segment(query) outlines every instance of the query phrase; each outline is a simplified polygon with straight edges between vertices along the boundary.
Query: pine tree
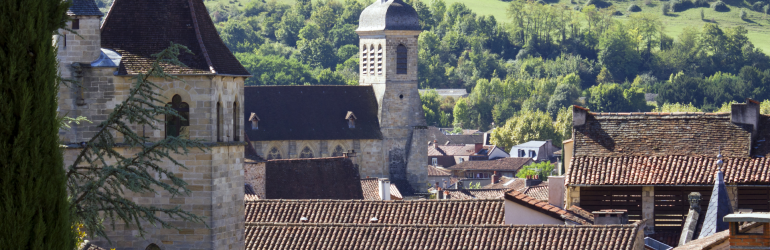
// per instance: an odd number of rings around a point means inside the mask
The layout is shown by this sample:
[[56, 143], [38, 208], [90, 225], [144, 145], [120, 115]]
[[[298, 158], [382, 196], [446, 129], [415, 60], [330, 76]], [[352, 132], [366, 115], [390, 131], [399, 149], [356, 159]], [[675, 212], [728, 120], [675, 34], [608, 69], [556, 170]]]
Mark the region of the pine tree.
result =
[[[145, 232], [143, 225], [148, 223], [166, 228], [176, 228], [163, 218], [168, 218], [195, 223], [205, 223], [203, 217], [184, 210], [179, 206], [171, 208], [141, 205], [123, 197], [124, 189], [136, 193], [155, 193], [161, 190], [173, 196], [189, 195], [191, 191], [187, 188], [186, 182], [162, 165], [170, 163], [182, 168], [187, 168], [174, 159], [174, 155], [185, 155], [192, 149], [207, 151], [208, 147], [201, 141], [171, 136], [155, 142], [133, 130], [145, 126], [149, 130], [160, 130], [164, 123], [163, 117], [171, 116], [184, 119], [176, 110], [165, 104], [170, 100], [161, 100], [160, 89], [151, 79], [174, 80], [182, 80], [164, 72], [163, 65], [183, 65], [177, 58], [180, 52], [192, 53], [185, 46], [171, 43], [170, 47], [153, 56], [157, 58], [150, 69], [133, 77], [134, 82], [129, 95], [123, 103], [117, 104], [106, 120], [99, 125], [101, 129], [88, 141], [82, 147], [81, 151], [71, 165], [67, 166], [67, 189], [72, 198], [71, 207], [77, 223], [81, 223], [89, 235], [108, 239], [103, 222], [107, 221], [113, 226], [119, 223], [125, 224], [126, 228], [136, 228], [142, 237]], [[121, 149], [135, 154], [128, 155], [120, 153]], [[116, 138], [117, 133], [123, 138]]]
[[2, 0], [0, 4], [0, 68], [0, 249], [63, 249], [70, 250], [74, 248], [74, 236], [68, 206], [62, 153], [59, 147], [57, 108], [57, 95], [59, 83], [57, 69], [56, 50], [52, 45], [52, 35], [66, 24], [69, 1], [55, 0]]

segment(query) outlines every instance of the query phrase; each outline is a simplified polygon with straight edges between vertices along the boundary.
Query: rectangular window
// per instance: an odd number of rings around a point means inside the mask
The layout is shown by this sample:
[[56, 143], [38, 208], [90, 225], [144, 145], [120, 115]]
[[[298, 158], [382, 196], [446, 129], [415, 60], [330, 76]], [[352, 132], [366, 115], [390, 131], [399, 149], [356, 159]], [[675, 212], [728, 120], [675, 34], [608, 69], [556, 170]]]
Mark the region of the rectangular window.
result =
[[72, 22], [72, 29], [74, 30], [79, 29], [79, 19], [73, 19]]
[[432, 165], [437, 166], [437, 158], [432, 158]]

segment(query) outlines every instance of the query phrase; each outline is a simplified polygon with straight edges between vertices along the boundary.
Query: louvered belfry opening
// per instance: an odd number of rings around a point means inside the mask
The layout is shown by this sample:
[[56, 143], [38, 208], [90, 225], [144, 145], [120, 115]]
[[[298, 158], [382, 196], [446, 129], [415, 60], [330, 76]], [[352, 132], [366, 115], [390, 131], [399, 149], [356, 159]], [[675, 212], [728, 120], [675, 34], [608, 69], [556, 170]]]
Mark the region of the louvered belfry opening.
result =
[[408, 51], [407, 47], [402, 44], [401, 44], [399, 45], [398, 45], [396, 50], [397, 64], [397, 74], [407, 74], [408, 72], [407, 67], [408, 69], [408, 58], [407, 53], [408, 55]]
[[738, 187], [738, 209], [752, 209], [753, 212], [770, 212], [770, 186], [765, 187]]
[[581, 187], [580, 192], [580, 207], [590, 212], [608, 209], [623, 210], [627, 210], [629, 218], [629, 223], [633, 223], [642, 220], [642, 196], [643, 192], [641, 187]]

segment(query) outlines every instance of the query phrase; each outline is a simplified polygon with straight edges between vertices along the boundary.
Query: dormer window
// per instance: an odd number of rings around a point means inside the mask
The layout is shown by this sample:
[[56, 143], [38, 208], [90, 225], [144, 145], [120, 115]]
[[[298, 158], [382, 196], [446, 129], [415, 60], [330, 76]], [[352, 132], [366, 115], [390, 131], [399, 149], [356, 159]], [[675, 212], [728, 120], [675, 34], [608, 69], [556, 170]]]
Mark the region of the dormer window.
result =
[[355, 128], [355, 120], [357, 119], [353, 112], [352, 111], [348, 111], [346, 117], [344, 118], [348, 121], [348, 125], [350, 129]]
[[259, 120], [258, 116], [254, 113], [252, 112], [250, 117], [249, 120], [251, 123], [252, 124], [251, 129], [254, 130], [258, 130], [258, 124]]

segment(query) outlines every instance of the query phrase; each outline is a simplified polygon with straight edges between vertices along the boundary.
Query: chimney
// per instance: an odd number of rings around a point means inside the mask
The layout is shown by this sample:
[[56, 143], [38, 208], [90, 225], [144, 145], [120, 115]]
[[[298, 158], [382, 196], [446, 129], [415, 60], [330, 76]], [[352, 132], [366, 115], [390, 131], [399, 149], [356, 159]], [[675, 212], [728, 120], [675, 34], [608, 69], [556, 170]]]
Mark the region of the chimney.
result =
[[564, 176], [548, 176], [548, 201], [551, 205], [556, 206], [560, 208], [564, 208], [564, 204], [565, 186], [564, 182], [565, 178]]
[[496, 170], [495, 172], [494, 170], [492, 177], [492, 184], [494, 184], [498, 182], [499, 182], [499, 177]]
[[380, 178], [379, 180], [378, 178], [379, 188], [379, 193], [381, 200], [385, 201], [386, 200], [390, 200], [391, 196], [390, 191], [390, 181], [386, 178]]
[[460, 190], [464, 188], [463, 185], [463, 181], [457, 181], [456, 184], [456, 189]]
[[438, 186], [436, 194], [436, 199], [443, 199], [443, 190], [440, 186], [439, 188]]
[[[770, 248], [770, 224], [767, 219], [767, 214], [748, 212], [750, 213], [737, 213], [728, 215], [724, 217], [724, 221], [729, 223], [729, 241], [730, 249], [766, 249]], [[751, 223], [752, 222], [759, 224], [755, 228], [747, 230], [745, 229], [742, 231], [740, 227], [741, 224]]]
[[752, 138], [756, 138], [758, 131], [758, 125], [760, 114], [760, 106], [759, 102], [751, 99], [747, 99], [745, 103], [735, 103], [731, 105], [731, 122], [737, 124], [743, 124], [751, 126], [752, 130]]
[[605, 225], [624, 224], [628, 224], [628, 215], [627, 210], [617, 210], [610, 209], [597, 211], [592, 212], [594, 216], [594, 225]]
[[585, 124], [588, 113], [591, 110], [575, 105], [573, 105], [573, 127], [581, 126]]
[[477, 153], [483, 149], [483, 143], [475, 143], [475, 147], [474, 151], [475, 149], [474, 153]]
[[446, 191], [445, 189], [444, 194], [444, 199], [451, 199], [449, 191]]
[[485, 146], [488, 145], [490, 145], [489, 139], [490, 141], [489, 134], [490, 133], [484, 133], [483, 136], [483, 141], [484, 139], [483, 143]]
[[438, 140], [434, 140], [433, 143], [433, 148], [436, 149], [438, 148], [437, 141]]
[[542, 181], [536, 176], [527, 176], [527, 178], [525, 182], [527, 187], [535, 186], [541, 183]]

